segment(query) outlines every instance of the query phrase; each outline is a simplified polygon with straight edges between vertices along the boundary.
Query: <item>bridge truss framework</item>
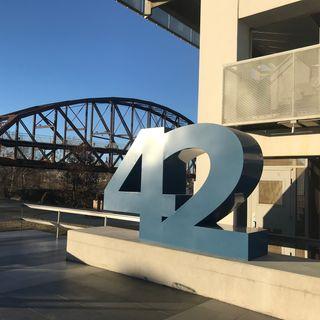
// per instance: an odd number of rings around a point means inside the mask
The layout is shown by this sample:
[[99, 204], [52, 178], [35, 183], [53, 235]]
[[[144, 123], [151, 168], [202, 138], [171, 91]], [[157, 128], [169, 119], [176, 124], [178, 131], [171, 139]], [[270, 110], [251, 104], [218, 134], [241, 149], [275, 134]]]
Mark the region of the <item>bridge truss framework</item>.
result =
[[32, 107], [8, 114], [0, 116], [0, 165], [28, 167], [35, 168], [67, 170], [71, 165], [80, 164], [89, 170], [100, 172], [114, 172], [132, 144], [141, 128], [164, 127], [169, 130], [191, 124], [191, 120], [171, 109], [149, 101], [134, 99], [110, 97], [112, 98], [92, 98], [67, 101]]

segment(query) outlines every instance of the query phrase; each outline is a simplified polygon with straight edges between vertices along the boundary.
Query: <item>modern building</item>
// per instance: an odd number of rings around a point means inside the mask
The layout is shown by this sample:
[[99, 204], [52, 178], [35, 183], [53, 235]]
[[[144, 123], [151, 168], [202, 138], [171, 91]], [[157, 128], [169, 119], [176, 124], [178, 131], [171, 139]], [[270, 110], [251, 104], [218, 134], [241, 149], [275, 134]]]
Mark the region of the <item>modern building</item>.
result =
[[[265, 158], [264, 169], [260, 183], [242, 209], [242, 214], [235, 219], [233, 213], [226, 218], [225, 223], [267, 228], [270, 232], [271, 249], [286, 254], [315, 258], [319, 258], [320, 218], [320, 49], [319, 41], [320, 15], [320, 0], [314, 0], [169, 0], [165, 1], [153, 0], [123, 0], [118, 1], [186, 41], [200, 50], [198, 122], [211, 122], [238, 129], [252, 134], [261, 146]], [[205, 156], [197, 163], [197, 188], [205, 179], [208, 166]]]

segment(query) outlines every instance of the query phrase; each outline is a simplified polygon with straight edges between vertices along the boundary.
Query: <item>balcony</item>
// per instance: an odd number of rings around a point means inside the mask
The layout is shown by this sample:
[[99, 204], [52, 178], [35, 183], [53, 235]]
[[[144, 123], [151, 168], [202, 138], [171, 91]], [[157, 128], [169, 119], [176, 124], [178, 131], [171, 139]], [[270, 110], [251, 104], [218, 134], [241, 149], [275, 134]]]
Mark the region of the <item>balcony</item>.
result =
[[258, 127], [264, 124], [283, 124], [287, 126], [291, 124], [308, 127], [313, 126], [319, 126], [318, 120], [320, 120], [320, 45], [313, 46], [235, 63], [228, 65], [224, 67], [223, 94], [223, 117], [222, 121], [224, 125], [233, 126], [254, 126]]

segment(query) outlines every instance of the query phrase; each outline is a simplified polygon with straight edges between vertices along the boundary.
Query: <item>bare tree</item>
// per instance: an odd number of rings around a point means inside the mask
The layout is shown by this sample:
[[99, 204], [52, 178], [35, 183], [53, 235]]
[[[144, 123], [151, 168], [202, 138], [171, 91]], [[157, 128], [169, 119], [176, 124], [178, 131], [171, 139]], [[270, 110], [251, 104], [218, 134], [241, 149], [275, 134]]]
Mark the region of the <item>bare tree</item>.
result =
[[72, 195], [71, 199], [66, 199], [67, 204], [73, 207], [92, 207], [92, 202], [97, 196], [99, 192], [99, 174], [92, 170], [88, 170], [89, 167], [94, 168], [94, 164], [96, 160], [86, 149], [84, 146], [79, 146], [76, 151], [73, 152], [72, 156], [69, 157], [69, 161], [70, 169], [61, 175], [66, 188], [71, 185]]

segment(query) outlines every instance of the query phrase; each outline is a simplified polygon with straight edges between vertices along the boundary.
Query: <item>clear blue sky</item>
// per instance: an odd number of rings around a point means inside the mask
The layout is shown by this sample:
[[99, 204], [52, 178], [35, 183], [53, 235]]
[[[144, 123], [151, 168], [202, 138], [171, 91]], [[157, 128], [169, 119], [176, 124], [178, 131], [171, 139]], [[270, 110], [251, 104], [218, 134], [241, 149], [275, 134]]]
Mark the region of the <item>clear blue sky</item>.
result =
[[0, 0], [0, 115], [29, 106], [64, 100], [88, 97], [113, 96], [133, 97], [150, 100], [166, 105], [196, 120], [198, 76], [198, 50], [116, 2], [111, 0]]

